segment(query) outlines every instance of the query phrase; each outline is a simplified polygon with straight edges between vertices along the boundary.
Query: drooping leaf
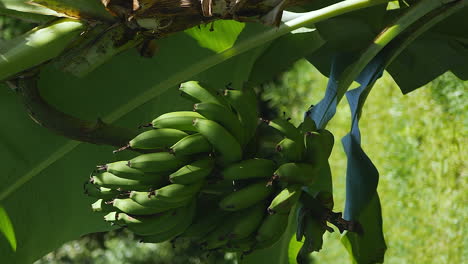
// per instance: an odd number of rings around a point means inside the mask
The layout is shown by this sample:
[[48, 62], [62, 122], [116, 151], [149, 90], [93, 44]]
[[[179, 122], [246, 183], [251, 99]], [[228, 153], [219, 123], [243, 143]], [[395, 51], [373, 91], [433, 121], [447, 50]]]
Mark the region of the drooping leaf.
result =
[[461, 79], [468, 80], [468, 23], [466, 18], [468, 15], [468, 7], [465, 7], [436, 26], [429, 30], [407, 47], [407, 49], [400, 54], [388, 68], [388, 70], [404, 94], [408, 93], [422, 86], [436, 78], [440, 75], [450, 70]]
[[0, 231], [9, 243], [13, 251], [16, 251], [17, 246], [15, 233], [14, 228], [8, 215], [8, 214], [2, 206], [0, 206]]
[[92, 0], [82, 0], [78, 1], [74, 0], [32, 0], [31, 4], [39, 6], [45, 7], [65, 16], [77, 18], [88, 19], [95, 19], [111, 21], [115, 19], [105, 10], [104, 6], [100, 1]]
[[45, 15], [50, 16], [60, 16], [60, 14], [50, 9], [38, 6], [35, 6], [28, 3], [24, 0], [0, 0], [0, 9], [5, 9], [16, 10], [14, 11], [29, 13]]

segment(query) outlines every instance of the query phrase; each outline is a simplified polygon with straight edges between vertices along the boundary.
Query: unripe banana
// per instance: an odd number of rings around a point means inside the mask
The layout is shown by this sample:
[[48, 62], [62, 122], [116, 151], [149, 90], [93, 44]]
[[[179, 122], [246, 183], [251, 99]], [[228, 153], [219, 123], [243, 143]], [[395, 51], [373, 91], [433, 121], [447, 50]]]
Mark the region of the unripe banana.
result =
[[281, 181], [289, 183], [297, 183], [307, 185], [311, 184], [318, 178], [319, 167], [311, 164], [305, 163], [284, 163], [275, 171], [273, 179], [278, 179]]
[[305, 154], [306, 161], [314, 163], [318, 165], [322, 164], [327, 161], [332, 151], [334, 143], [334, 138], [333, 134], [329, 131], [324, 129], [321, 129], [315, 132], [307, 132], [305, 136], [306, 149]]
[[217, 226], [214, 230], [207, 234], [205, 238], [201, 240], [202, 242], [202, 246], [205, 250], [209, 250], [216, 249], [223, 246], [227, 244], [229, 236], [230, 231], [231, 232], [233, 224], [235, 223], [236, 219], [233, 214], [230, 214], [226, 216], [225, 220], [222, 224]]
[[170, 229], [166, 231], [147, 236], [141, 237], [141, 242], [150, 243], [160, 243], [165, 241], [169, 241], [175, 238], [185, 232], [192, 223], [195, 215], [196, 209], [196, 201], [194, 198], [189, 204], [181, 209], [181, 213], [179, 217], [175, 221], [175, 225]]
[[225, 107], [218, 104], [212, 103], [200, 103], [194, 105], [194, 111], [198, 112], [207, 119], [217, 122], [233, 135], [242, 145], [246, 144], [244, 137], [244, 129], [241, 124], [236, 114], [235, 114], [229, 109]]
[[289, 215], [285, 214], [274, 214], [272, 215], [267, 215], [264, 219], [258, 230], [256, 235], [256, 239], [257, 243], [256, 242], [255, 248], [260, 248], [258, 249], [269, 247], [278, 241], [284, 233], [287, 227]]
[[155, 153], [143, 154], [136, 157], [132, 159], [127, 163], [130, 168], [134, 168], [145, 172], [151, 172], [155, 173], [171, 171], [175, 170], [186, 163], [185, 159], [166, 152]]
[[218, 209], [214, 209], [210, 212], [205, 212], [202, 214], [197, 215], [193, 223], [182, 235], [181, 237], [194, 239], [199, 240], [204, 238], [208, 233], [212, 231], [220, 225], [224, 224], [224, 219], [226, 219], [228, 212]]
[[110, 200], [121, 194], [122, 193], [117, 190], [109, 189], [110, 188], [99, 187], [95, 185], [88, 182], [84, 184], [84, 193], [91, 197], [98, 198], [106, 200]]
[[227, 252], [231, 252], [246, 253], [246, 254], [250, 253], [257, 242], [255, 239], [255, 236], [249, 236], [249, 237], [241, 239], [228, 240], [228, 242], [222, 249]]
[[289, 162], [294, 162], [301, 161], [303, 158], [304, 149], [304, 145], [302, 141], [296, 141], [289, 138], [285, 138], [279, 142], [276, 147], [276, 150], [282, 155], [283, 159]]
[[255, 93], [252, 88], [248, 89], [247, 88], [241, 91], [239, 90], [225, 90], [224, 95], [227, 101], [231, 104], [238, 114], [242, 125], [244, 128], [244, 142], [249, 142], [255, 133], [258, 123], [259, 119], [258, 106], [256, 97]]
[[211, 144], [203, 135], [199, 133], [194, 133], [196, 134], [189, 135], [183, 138], [170, 147], [170, 152], [177, 156], [186, 156], [194, 154], [212, 152], [213, 148]]
[[304, 119], [304, 120], [298, 127], [299, 131], [300, 129], [301, 134], [304, 134], [311, 131], [316, 131], [317, 129], [316, 125], [314, 120], [306, 116]]
[[226, 195], [234, 191], [235, 187], [232, 180], [224, 180], [220, 181], [217, 181], [213, 183], [208, 184], [204, 185], [200, 191], [201, 193], [213, 195]]
[[186, 96], [193, 101], [197, 103], [202, 102], [213, 103], [230, 107], [229, 106], [225, 99], [214, 90], [207, 87], [209, 86], [196, 81], [190, 81], [181, 84], [179, 89], [182, 93], [182, 94]]
[[105, 165], [97, 166], [98, 170], [101, 170], [106, 171], [118, 177], [123, 178], [136, 180], [140, 180], [146, 178], [143, 176], [145, 176], [144, 172], [133, 168], [128, 167], [128, 161], [116, 161], [118, 162], [109, 163]]
[[229, 239], [233, 240], [237, 240], [246, 238], [255, 232], [262, 222], [265, 215], [266, 210], [265, 206], [263, 202], [246, 209], [236, 212], [236, 216], [237, 220], [231, 228], [229, 235]]
[[194, 119], [199, 118], [205, 118], [197, 112], [189, 111], [178, 111], [174, 112], [166, 113], [158, 117], [152, 121], [152, 126], [155, 128], [171, 128], [186, 131], [196, 131], [193, 125]]
[[142, 205], [150, 207], [171, 206], [179, 207], [183, 205], [188, 201], [192, 199], [202, 186], [202, 183], [197, 183], [192, 185], [172, 184], [168, 185], [161, 188], [152, 192], [131, 192], [130, 197], [133, 200]]
[[169, 179], [172, 183], [183, 184], [185, 185], [189, 184], [193, 184], [201, 181], [207, 177], [212, 171], [214, 167], [214, 160], [208, 157], [194, 162], [190, 164], [184, 166], [175, 172], [169, 175]]
[[171, 146], [184, 137], [188, 135], [188, 134], [180, 130], [169, 128], [161, 128], [159, 129], [155, 129], [147, 131], [141, 133], [131, 140], [130, 140], [128, 145], [120, 149], [121, 150], [128, 148], [135, 149], [149, 149], [162, 150]]
[[268, 178], [272, 176], [276, 168], [276, 164], [272, 160], [259, 158], [255, 158], [253, 159], [243, 160], [243, 161], [230, 165], [221, 172], [223, 179], [230, 180], [238, 180], [256, 178]]
[[150, 178], [138, 180], [134, 180], [122, 178], [116, 176], [108, 172], [104, 172], [102, 173], [94, 174], [91, 179], [91, 182], [99, 186], [113, 189], [117, 189], [125, 191], [138, 190], [148, 190], [161, 184], [161, 179], [156, 177], [154, 178]]
[[286, 137], [298, 142], [302, 142], [303, 140], [303, 135], [302, 135], [300, 130], [297, 128], [291, 123], [288, 120], [280, 118], [278, 118], [270, 121], [265, 121], [269, 124], [268, 125], [276, 129]]
[[275, 197], [268, 208], [268, 212], [271, 214], [277, 213], [282, 214], [289, 214], [289, 213], [292, 208], [298, 201], [302, 190], [302, 186], [298, 184], [294, 185], [289, 185], [278, 194]]
[[261, 181], [250, 185], [239, 190], [231, 193], [224, 197], [219, 203], [220, 208], [227, 211], [235, 211], [250, 207], [259, 202], [266, 199], [273, 191], [273, 187], [270, 185], [267, 186], [267, 182]]
[[227, 165], [237, 161], [242, 158], [242, 149], [239, 143], [227, 130], [217, 123], [213, 121], [205, 119], [195, 119], [193, 124], [196, 128], [198, 132], [204, 136], [213, 146], [220, 155], [222, 165]]
[[93, 211], [96, 212], [101, 212], [105, 213], [110, 212], [114, 210], [112, 203], [110, 203], [107, 201], [103, 199], [99, 199], [91, 205]]
[[132, 199], [127, 198], [125, 199], [114, 199], [112, 203], [113, 207], [114, 207], [127, 214], [132, 215], [151, 215], [167, 211], [174, 208], [174, 207], [170, 208], [162, 207], [157, 208], [155, 207], [150, 207], [144, 206], [132, 200]]
[[171, 210], [153, 215], [147, 215], [141, 216], [133, 215], [133, 216], [120, 212], [114, 212], [110, 213], [104, 217], [106, 221], [118, 224], [127, 227], [129, 230], [138, 235], [150, 235], [167, 231], [175, 226], [178, 219], [183, 213], [180, 209], [175, 210]]

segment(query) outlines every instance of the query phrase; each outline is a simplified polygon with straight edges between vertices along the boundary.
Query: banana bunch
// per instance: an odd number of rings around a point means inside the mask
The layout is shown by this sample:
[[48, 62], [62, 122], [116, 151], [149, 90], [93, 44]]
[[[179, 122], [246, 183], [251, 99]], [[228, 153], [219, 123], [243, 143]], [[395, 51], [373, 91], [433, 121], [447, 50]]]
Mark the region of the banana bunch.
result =
[[[190, 241], [198, 243], [203, 249], [246, 253], [273, 245], [281, 238], [287, 227], [290, 215], [304, 194], [303, 189], [319, 180], [322, 165], [327, 164], [333, 143], [333, 135], [325, 130], [317, 130], [313, 121], [306, 121], [298, 127], [283, 119], [260, 122], [256, 97], [252, 89], [235, 90], [229, 89], [217, 90], [195, 81], [180, 84], [181, 95], [195, 103], [192, 111], [179, 111], [162, 114], [151, 122], [152, 129], [138, 135], [117, 151], [128, 149], [145, 152], [129, 160], [114, 162], [98, 166], [85, 185], [85, 193], [98, 199], [92, 206], [93, 211], [104, 213], [104, 221], [127, 228], [138, 236], [141, 242], [156, 243], [167, 241]], [[266, 156], [258, 151], [264, 137], [259, 128], [266, 123], [282, 139], [266, 151]]]

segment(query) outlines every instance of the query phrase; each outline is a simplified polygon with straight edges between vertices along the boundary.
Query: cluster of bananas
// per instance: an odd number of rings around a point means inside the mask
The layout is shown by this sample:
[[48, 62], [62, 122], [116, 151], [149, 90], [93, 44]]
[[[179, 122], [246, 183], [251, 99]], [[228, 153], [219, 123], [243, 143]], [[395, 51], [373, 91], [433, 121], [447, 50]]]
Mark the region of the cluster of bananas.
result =
[[[106, 221], [128, 228], [144, 242], [154, 243], [182, 240], [195, 242], [207, 250], [222, 250], [228, 252], [246, 252], [270, 246], [279, 240], [288, 225], [290, 215], [301, 196], [304, 186], [309, 186], [318, 180], [321, 164], [327, 164], [333, 142], [333, 135], [325, 130], [316, 130], [313, 121], [307, 121], [296, 127], [284, 118], [268, 121], [259, 119], [255, 92], [251, 89], [218, 91], [194, 81], [181, 84], [182, 95], [196, 102], [193, 111], [182, 111], [163, 114], [152, 121], [151, 125], [154, 129], [141, 133], [120, 150], [127, 149], [138, 150], [146, 152], [127, 161], [119, 161], [99, 166], [85, 186], [87, 195], [99, 198], [92, 206], [95, 211], [108, 213], [103, 217]], [[271, 143], [260, 132], [262, 127], [270, 128], [269, 134], [276, 133], [282, 140]]]

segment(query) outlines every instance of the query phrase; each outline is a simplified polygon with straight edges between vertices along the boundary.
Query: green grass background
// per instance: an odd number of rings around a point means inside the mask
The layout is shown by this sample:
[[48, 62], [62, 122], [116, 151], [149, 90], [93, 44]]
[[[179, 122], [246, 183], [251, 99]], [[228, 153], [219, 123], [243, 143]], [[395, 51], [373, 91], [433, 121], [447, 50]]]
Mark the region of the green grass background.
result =
[[[368, 97], [360, 124], [363, 147], [380, 172], [380, 180], [378, 190], [382, 202], [384, 233], [388, 246], [385, 263], [395, 264], [414, 263], [468, 263], [468, 239], [464, 231], [468, 229], [467, 214], [467, 156], [466, 143], [468, 128], [468, 119], [466, 114], [468, 109], [468, 82], [459, 80], [452, 73], [447, 73], [425, 86], [407, 95], [403, 95], [391, 77], [387, 73], [379, 80]], [[266, 85], [264, 98], [271, 100], [270, 104], [278, 109], [280, 113], [285, 112], [297, 125], [301, 120], [304, 111], [311, 103], [316, 104], [324, 95], [327, 79], [305, 61], [299, 61], [294, 67], [275, 82]], [[338, 108], [336, 115], [327, 128], [335, 134], [335, 146], [330, 160], [334, 181], [335, 211], [344, 211], [346, 159], [340, 140], [350, 129], [350, 113], [346, 102], [342, 101]], [[349, 263], [347, 253], [338, 240], [340, 235], [336, 232], [327, 235], [322, 251], [313, 254], [317, 263]]]

